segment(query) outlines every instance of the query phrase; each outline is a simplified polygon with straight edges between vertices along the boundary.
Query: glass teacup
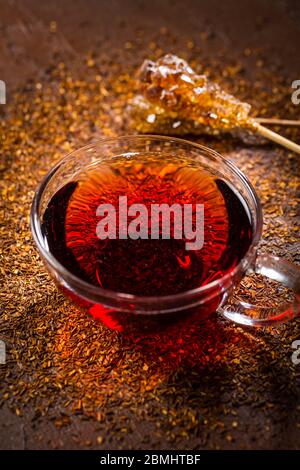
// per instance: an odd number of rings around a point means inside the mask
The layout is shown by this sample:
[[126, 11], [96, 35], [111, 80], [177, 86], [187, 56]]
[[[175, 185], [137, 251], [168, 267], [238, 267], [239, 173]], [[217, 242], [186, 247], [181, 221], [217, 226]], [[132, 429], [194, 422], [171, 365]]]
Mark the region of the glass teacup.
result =
[[[217, 310], [228, 319], [240, 324], [252, 326], [268, 326], [294, 318], [299, 312], [300, 280], [300, 269], [295, 265], [285, 260], [269, 254], [258, 253], [257, 248], [261, 236], [262, 226], [262, 213], [260, 201], [252, 185], [241, 171], [231, 162], [214, 151], [203, 146], [180, 139], [158, 136], [140, 135], [105, 139], [93, 143], [71, 153], [62, 159], [45, 177], [35, 195], [31, 212], [31, 229], [40, 254], [49, 272], [61, 290], [78, 305], [86, 310], [95, 318], [99, 319], [108, 326], [120, 331], [147, 330], [186, 320], [201, 321]], [[145, 166], [152, 164], [155, 159], [162, 161], [168, 160], [170, 166], [183, 161], [194, 168], [208, 172], [214, 178], [229, 186], [242, 202], [248, 215], [252, 231], [251, 243], [237, 264], [223, 275], [197, 287], [188, 288], [182, 292], [159, 295], [138, 295], [120, 290], [114, 290], [90, 283], [73, 273], [55, 257], [49, 247], [43, 228], [43, 223], [49, 202], [62, 188], [79, 180], [82, 174], [96, 165], [106, 167], [113, 164], [121, 156], [125, 162], [136, 163], [138, 169], [141, 154]], [[290, 304], [277, 307], [258, 307], [242, 301], [231, 299], [232, 292], [248, 272], [261, 274], [280, 283], [293, 290], [294, 300]]]

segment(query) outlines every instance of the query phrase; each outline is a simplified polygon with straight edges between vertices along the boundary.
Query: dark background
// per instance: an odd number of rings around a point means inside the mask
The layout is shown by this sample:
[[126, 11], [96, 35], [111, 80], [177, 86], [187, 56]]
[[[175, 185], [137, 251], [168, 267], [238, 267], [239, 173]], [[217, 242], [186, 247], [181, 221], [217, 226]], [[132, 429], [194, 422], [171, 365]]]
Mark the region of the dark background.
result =
[[[280, 61], [284, 66], [286, 73], [299, 74], [300, 3], [295, 0], [250, 0], [236, 1], [232, 0], [222, 1], [187, 0], [183, 2], [167, 0], [136, 1], [104, 0], [52, 0], [48, 2], [33, 0], [14, 1], [0, 0], [1, 9], [0, 26], [1, 30], [0, 57], [1, 78], [6, 81], [10, 87], [43, 72], [56, 52], [62, 52], [65, 58], [70, 57], [74, 65], [74, 54], [78, 59], [92, 50], [100, 54], [105, 46], [103, 39], [109, 37], [116, 48], [123, 47], [124, 42], [132, 40], [136, 37], [136, 30], [141, 27], [149, 38], [161, 27], [165, 27], [178, 38], [178, 46], [185, 44], [187, 40], [205, 30], [209, 29], [214, 35], [211, 53], [217, 52], [221, 47], [226, 46], [233, 58], [238, 57], [246, 48], [263, 47], [265, 53], [274, 61]], [[50, 21], [57, 21], [59, 37], [54, 39], [49, 32]]]

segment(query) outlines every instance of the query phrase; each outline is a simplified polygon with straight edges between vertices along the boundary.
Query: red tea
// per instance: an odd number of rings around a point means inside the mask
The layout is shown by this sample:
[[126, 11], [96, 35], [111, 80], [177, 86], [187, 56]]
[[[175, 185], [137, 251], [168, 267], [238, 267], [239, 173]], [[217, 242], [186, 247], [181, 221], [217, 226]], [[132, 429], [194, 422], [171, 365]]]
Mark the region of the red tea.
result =
[[[44, 214], [42, 229], [50, 251], [59, 262], [72, 273], [90, 284], [115, 291], [143, 296], [154, 296], [175, 294], [205, 285], [231, 271], [239, 262], [248, 250], [252, 240], [252, 230], [249, 216], [245, 203], [227, 183], [209, 172], [184, 160], [173, 163], [171, 158], [165, 159], [139, 157], [134, 160], [122, 155], [110, 161], [94, 164], [60, 189], [51, 199]], [[204, 210], [203, 227], [204, 243], [201, 249], [187, 249], [186, 237], [176, 238], [175, 233], [178, 228], [175, 216], [170, 218], [170, 239], [152, 238], [150, 223], [148, 223], [148, 232], [144, 238], [121, 238], [120, 227], [116, 227], [115, 238], [98, 239], [97, 228], [100, 219], [97, 215], [97, 208], [103, 204], [111, 204], [115, 209], [118, 217], [120, 196], [126, 196], [128, 205], [141, 204], [150, 211], [154, 204], [187, 205], [191, 208], [192, 226], [194, 230], [199, 204], [203, 205]], [[134, 218], [129, 216], [128, 224]]]

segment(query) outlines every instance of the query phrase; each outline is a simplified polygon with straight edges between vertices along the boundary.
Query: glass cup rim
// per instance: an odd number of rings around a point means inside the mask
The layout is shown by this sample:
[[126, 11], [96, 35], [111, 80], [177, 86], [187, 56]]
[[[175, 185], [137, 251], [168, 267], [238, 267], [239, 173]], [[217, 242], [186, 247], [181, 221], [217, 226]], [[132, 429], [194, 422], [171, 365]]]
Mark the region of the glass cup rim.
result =
[[[201, 144], [186, 140], [181, 138], [151, 134], [141, 134], [137, 135], [128, 135], [113, 137], [107, 137], [95, 140], [93, 142], [73, 150], [60, 159], [46, 174], [37, 188], [32, 203], [30, 215], [30, 222], [31, 230], [34, 240], [43, 259], [53, 267], [56, 273], [57, 271], [63, 279], [68, 279], [73, 283], [82, 288], [85, 293], [84, 297], [89, 299], [88, 294], [98, 297], [123, 301], [144, 304], [153, 304], [170, 301], [178, 300], [182, 300], [195, 295], [207, 293], [219, 285], [226, 285], [228, 281], [232, 278], [244, 267], [245, 261], [253, 251], [257, 245], [261, 237], [263, 220], [261, 204], [258, 196], [254, 188], [249, 180], [244, 174], [231, 160], [224, 157], [216, 151]], [[137, 141], [147, 140], [160, 140], [166, 142], [173, 142], [180, 145], [188, 145], [214, 157], [231, 170], [242, 182], [247, 191], [251, 196], [255, 208], [256, 218], [256, 223], [251, 244], [243, 257], [234, 269], [220, 278], [211, 282], [206, 285], [175, 294], [160, 296], [143, 296], [125, 293], [99, 287], [88, 283], [82, 280], [68, 270], [54, 257], [50, 251], [45, 248], [39, 217], [39, 209], [41, 198], [49, 182], [64, 162], [78, 153], [93, 148], [102, 144], [106, 144], [132, 140]]]

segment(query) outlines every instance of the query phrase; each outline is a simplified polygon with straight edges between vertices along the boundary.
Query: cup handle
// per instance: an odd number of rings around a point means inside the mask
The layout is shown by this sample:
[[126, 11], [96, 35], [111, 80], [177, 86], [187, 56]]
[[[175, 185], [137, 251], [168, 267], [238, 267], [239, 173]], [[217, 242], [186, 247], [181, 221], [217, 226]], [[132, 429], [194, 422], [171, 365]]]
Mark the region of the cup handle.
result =
[[244, 325], [258, 327], [269, 326], [288, 321], [296, 317], [300, 312], [300, 268], [296, 265], [276, 256], [265, 254], [257, 254], [254, 266], [249, 269], [246, 273], [255, 273], [260, 274], [268, 278], [279, 282], [293, 291], [294, 297], [293, 301], [279, 306], [280, 307], [257, 306], [238, 300], [232, 300], [230, 305], [221, 306], [218, 311], [225, 317], [236, 323]]

